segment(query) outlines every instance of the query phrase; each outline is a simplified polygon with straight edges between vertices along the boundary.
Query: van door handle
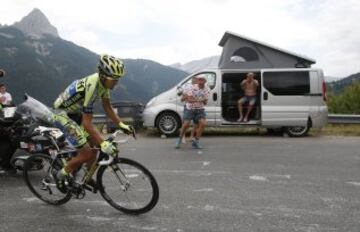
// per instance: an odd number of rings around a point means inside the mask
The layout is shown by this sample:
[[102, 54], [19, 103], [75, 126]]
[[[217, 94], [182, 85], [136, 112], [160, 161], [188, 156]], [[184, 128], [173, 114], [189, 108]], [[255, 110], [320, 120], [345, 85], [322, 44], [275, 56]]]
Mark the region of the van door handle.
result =
[[213, 93], [213, 101], [217, 101], [217, 93]]
[[268, 92], [264, 92], [263, 95], [263, 100], [268, 100]]

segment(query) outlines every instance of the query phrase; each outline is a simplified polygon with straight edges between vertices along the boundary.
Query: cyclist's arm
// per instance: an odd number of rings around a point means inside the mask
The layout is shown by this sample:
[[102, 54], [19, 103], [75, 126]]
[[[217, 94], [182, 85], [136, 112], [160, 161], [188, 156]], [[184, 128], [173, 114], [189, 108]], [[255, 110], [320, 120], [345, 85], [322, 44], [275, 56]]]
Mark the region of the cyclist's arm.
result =
[[99, 132], [96, 128], [92, 123], [93, 114], [91, 113], [82, 113], [82, 124], [84, 128], [89, 134], [90, 135], [92, 140], [97, 144], [95, 145], [100, 145], [103, 141], [103, 139]]
[[121, 122], [121, 121], [120, 117], [116, 114], [111, 106], [110, 99], [108, 98], [102, 98], [102, 102], [103, 108], [108, 117], [117, 125]]

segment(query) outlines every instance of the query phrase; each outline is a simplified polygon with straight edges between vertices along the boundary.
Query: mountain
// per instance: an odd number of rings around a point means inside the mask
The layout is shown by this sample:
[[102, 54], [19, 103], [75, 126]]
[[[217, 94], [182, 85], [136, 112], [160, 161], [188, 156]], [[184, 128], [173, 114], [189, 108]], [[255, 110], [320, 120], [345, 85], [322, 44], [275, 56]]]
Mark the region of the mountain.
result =
[[[6, 70], [7, 77], [0, 79], [0, 82], [6, 84], [8, 90], [12, 95], [16, 103], [21, 103], [25, 92], [50, 106], [62, 90], [74, 80], [96, 72], [96, 66], [98, 59], [98, 55], [85, 48], [60, 38], [57, 33], [43, 14], [36, 9], [18, 23], [11, 26], [4, 26], [0, 27], [0, 67]], [[146, 103], [149, 99], [174, 85], [189, 74], [185, 72], [152, 61], [139, 59], [135, 60], [131, 59], [124, 59], [126, 69], [126, 73], [125, 77], [121, 79], [116, 89], [112, 91], [112, 101], [123, 100], [134, 100]]]
[[352, 83], [356, 81], [360, 81], [360, 73], [357, 73], [336, 81], [329, 82], [327, 83], [327, 87], [328, 91], [333, 93], [335, 94], [339, 94], [343, 92], [345, 88], [349, 86]]
[[331, 82], [338, 81], [342, 79], [342, 77], [327, 76], [324, 77], [326, 82]]
[[41, 37], [47, 34], [55, 37], [59, 37], [57, 29], [52, 25], [51, 24], [47, 18], [39, 9], [36, 8], [32, 11], [19, 22], [16, 22], [13, 26], [28, 35], [37, 37]]
[[204, 69], [210, 68], [214, 68], [218, 67], [218, 63], [220, 58], [220, 56], [212, 56], [210, 57], [209, 57], [201, 59], [188, 62], [184, 64], [177, 63], [175, 64], [170, 65], [170, 67], [176, 68], [180, 70], [182, 70], [189, 73], [193, 73]]

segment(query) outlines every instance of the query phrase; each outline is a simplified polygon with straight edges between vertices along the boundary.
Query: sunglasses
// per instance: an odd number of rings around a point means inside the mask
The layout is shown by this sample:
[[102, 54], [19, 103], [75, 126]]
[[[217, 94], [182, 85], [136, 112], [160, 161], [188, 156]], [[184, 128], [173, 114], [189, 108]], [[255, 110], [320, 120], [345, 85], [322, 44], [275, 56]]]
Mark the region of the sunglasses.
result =
[[102, 75], [102, 79], [103, 77], [104, 79], [118, 82], [119, 80], [119, 78], [115, 78], [110, 76]]

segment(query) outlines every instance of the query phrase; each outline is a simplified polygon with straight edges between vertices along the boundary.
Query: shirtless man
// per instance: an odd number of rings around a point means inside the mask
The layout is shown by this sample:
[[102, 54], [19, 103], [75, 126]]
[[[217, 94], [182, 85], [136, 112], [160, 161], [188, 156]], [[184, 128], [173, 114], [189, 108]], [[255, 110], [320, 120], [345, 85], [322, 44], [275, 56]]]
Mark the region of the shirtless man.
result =
[[[258, 81], [254, 79], [255, 75], [251, 72], [246, 75], [246, 79], [241, 82], [241, 86], [245, 93], [245, 96], [239, 99], [238, 102], [238, 108], [240, 117], [237, 122], [248, 122], [249, 118], [248, 120], [249, 115], [254, 107], [254, 106], [256, 102], [256, 96], [257, 88], [259, 85]], [[243, 114], [243, 105], [245, 102], [249, 102], [249, 105], [246, 113], [244, 118]]]

